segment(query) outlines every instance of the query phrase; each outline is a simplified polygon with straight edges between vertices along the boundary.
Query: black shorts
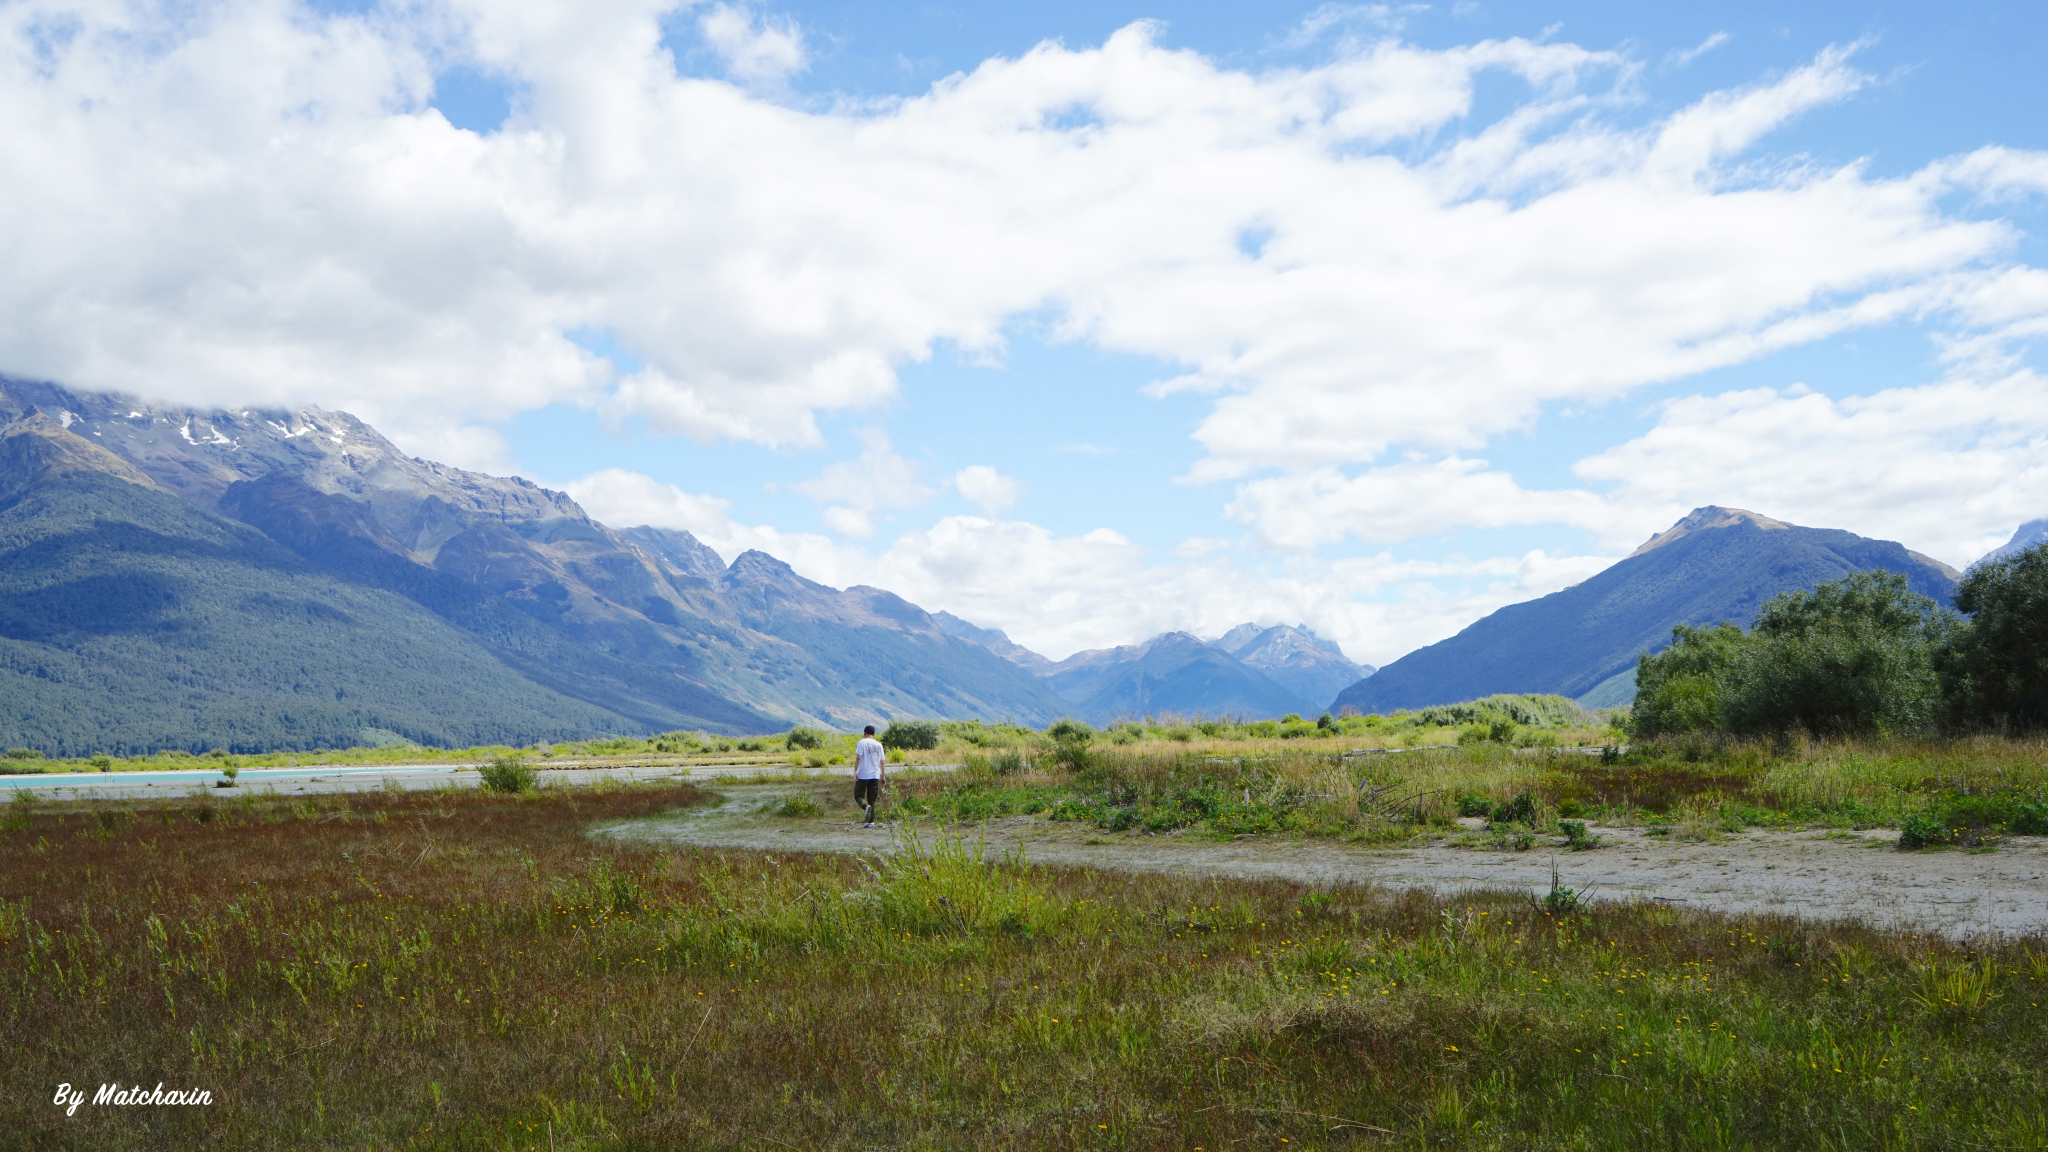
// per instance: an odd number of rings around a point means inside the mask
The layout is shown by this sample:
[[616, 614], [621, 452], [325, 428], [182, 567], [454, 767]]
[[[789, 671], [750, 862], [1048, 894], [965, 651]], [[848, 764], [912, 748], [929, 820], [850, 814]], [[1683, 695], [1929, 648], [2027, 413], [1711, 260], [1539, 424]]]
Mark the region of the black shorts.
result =
[[865, 807], [879, 803], [880, 779], [857, 779], [854, 783], [854, 797], [856, 806]]

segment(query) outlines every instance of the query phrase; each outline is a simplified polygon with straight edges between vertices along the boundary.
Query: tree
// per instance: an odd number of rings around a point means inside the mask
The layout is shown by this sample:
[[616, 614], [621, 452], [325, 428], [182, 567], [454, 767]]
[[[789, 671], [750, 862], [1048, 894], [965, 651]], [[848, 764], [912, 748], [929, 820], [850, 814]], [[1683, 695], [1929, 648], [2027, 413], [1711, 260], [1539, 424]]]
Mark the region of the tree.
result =
[[1707, 629], [1676, 625], [1671, 644], [1661, 653], [1639, 656], [1636, 697], [1632, 711], [1633, 733], [1644, 737], [1721, 727], [1723, 723], [1723, 686], [1738, 650], [1747, 639], [1739, 628], [1726, 622]]
[[2048, 728], [2048, 543], [1972, 569], [1958, 585], [1956, 606], [1972, 618], [1966, 626], [1957, 629], [1937, 658], [1952, 721], [1961, 727], [2002, 726], [2024, 731]]
[[878, 739], [886, 748], [925, 750], [935, 749], [941, 740], [941, 726], [935, 721], [908, 719], [894, 719]]
[[1784, 592], [1764, 605], [1748, 634], [1727, 623], [1711, 629], [1676, 627], [1673, 642], [1664, 652], [1639, 658], [1634, 724], [1642, 736], [1716, 728], [1742, 734], [1782, 735], [1797, 730], [1829, 735], [1899, 734], [1924, 730], [1938, 721], [1944, 700], [1934, 655], [1957, 629], [1955, 616], [1912, 591], [1905, 576], [1880, 571], [1859, 573], [1800, 592]]

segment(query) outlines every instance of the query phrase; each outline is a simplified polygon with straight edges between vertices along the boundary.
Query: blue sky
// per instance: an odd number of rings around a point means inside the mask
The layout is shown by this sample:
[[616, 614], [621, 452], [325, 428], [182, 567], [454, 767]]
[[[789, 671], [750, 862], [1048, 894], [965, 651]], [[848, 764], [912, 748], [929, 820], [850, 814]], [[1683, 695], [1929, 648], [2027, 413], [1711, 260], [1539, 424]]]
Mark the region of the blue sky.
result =
[[0, 112], [12, 114], [8, 199], [21, 305], [0, 332], [0, 370], [203, 403], [299, 403], [354, 410], [421, 455], [564, 487], [605, 521], [688, 528], [728, 555], [759, 546], [831, 584], [874, 583], [1007, 631], [1053, 656], [1182, 627], [1212, 635], [1241, 620], [1305, 622], [1379, 664], [1502, 606], [1586, 578], [1695, 505], [1716, 503], [1897, 540], [1961, 566], [2048, 507], [2048, 412], [2036, 344], [2048, 327], [2048, 8], [2035, 4], [914, 5], [697, 3], [132, 3], [116, 7], [12, 6]]

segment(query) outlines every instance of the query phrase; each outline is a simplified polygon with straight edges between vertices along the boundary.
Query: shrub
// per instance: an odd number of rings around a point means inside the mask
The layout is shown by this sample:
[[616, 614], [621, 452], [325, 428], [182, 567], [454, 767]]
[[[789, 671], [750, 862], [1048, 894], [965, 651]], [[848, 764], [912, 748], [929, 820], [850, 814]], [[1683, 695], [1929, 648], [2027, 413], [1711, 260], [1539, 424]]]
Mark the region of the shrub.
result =
[[4, 757], [9, 760], [27, 761], [32, 760], [39, 760], [43, 758], [43, 753], [38, 750], [29, 748], [13, 748], [5, 750]]
[[906, 719], [895, 719], [878, 738], [885, 748], [896, 749], [928, 750], [937, 748], [941, 737], [941, 726], [937, 721]]
[[806, 795], [794, 795], [785, 798], [775, 810], [775, 815], [788, 818], [813, 818], [823, 815], [823, 809], [815, 799]]
[[1949, 842], [1948, 829], [1945, 822], [1939, 815], [1929, 812], [1921, 812], [1908, 817], [1902, 821], [1900, 827], [1901, 833], [1898, 845], [1903, 851]]
[[530, 763], [516, 756], [503, 755], [495, 758], [479, 771], [483, 786], [492, 791], [508, 794], [516, 794], [533, 790], [537, 783], [537, 771]]
[[1045, 735], [1060, 743], [1071, 743], [1085, 746], [1094, 739], [1096, 733], [1086, 722], [1072, 718], [1061, 718], [1045, 729]]
[[90, 760], [91, 766], [101, 772], [111, 772], [112, 759], [105, 755], [96, 755]]
[[1551, 915], [1560, 916], [1571, 914], [1581, 910], [1581, 901], [1575, 889], [1563, 886], [1554, 875], [1552, 886], [1543, 901], [1544, 910]]
[[799, 726], [792, 729], [784, 737], [785, 745], [789, 750], [806, 749], [815, 749], [822, 746], [827, 734], [811, 728]]
[[1537, 816], [1537, 804], [1535, 798], [1531, 793], [1524, 791], [1509, 801], [1493, 805], [1488, 815], [1491, 823], [1496, 825], [1517, 824], [1533, 824]]

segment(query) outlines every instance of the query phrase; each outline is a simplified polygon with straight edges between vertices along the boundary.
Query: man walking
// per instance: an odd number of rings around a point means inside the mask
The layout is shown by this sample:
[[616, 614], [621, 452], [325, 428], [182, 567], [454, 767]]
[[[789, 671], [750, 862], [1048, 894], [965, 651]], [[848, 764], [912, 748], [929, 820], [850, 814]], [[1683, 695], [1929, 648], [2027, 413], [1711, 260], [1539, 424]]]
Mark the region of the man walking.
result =
[[855, 747], [855, 771], [854, 794], [856, 805], [863, 808], [865, 820], [864, 827], [871, 828], [876, 826], [875, 813], [881, 787], [886, 781], [884, 748], [876, 738], [874, 725], [864, 727], [864, 735]]

